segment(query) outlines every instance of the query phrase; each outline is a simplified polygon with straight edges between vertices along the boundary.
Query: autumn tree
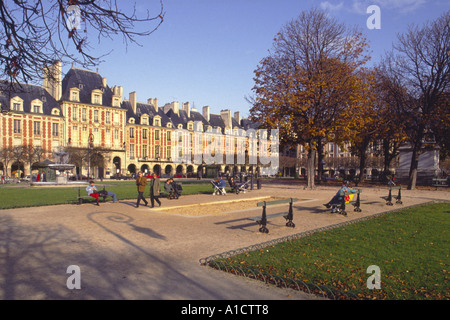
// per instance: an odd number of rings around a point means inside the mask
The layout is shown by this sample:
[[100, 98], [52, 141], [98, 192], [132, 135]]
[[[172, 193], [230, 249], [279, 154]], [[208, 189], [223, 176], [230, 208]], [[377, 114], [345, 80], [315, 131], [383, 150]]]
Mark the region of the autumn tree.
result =
[[373, 70], [361, 70], [354, 75], [356, 79], [353, 91], [358, 98], [353, 101], [352, 106], [345, 111], [337, 118], [335, 126], [336, 137], [334, 139], [342, 148], [346, 143], [350, 145], [350, 150], [352, 154], [358, 156], [359, 160], [359, 177], [358, 181], [362, 181], [368, 158], [368, 147], [376, 143], [376, 138], [379, 132], [381, 124], [386, 120], [380, 112], [380, 107], [376, 101], [374, 93], [375, 77]]
[[398, 36], [398, 41], [394, 46], [394, 51], [386, 58], [390, 77], [399, 87], [404, 88], [402, 92], [392, 92], [392, 96], [402, 108], [402, 124], [408, 137], [408, 140], [412, 150], [408, 189], [415, 189], [416, 184], [419, 155], [425, 151], [425, 142], [435, 139], [438, 141], [444, 139], [443, 135], [448, 137], [448, 124], [442, 122], [449, 118], [448, 97], [450, 78], [449, 72], [450, 66], [450, 10], [434, 21], [426, 23], [421, 27], [413, 25], [405, 33]]
[[351, 109], [360, 98], [357, 90], [358, 80], [355, 73], [368, 59], [364, 54], [367, 44], [361, 33], [354, 29], [350, 29], [331, 18], [322, 10], [314, 9], [303, 13], [298, 18], [287, 23], [276, 36], [270, 55], [262, 60], [255, 71], [254, 104], [250, 111], [251, 120], [259, 122], [266, 128], [279, 128], [280, 140], [296, 144], [303, 144], [308, 151], [307, 182], [308, 188], [314, 188], [315, 163], [318, 146], [334, 138], [336, 120]]
[[[87, 68], [97, 65], [106, 54], [92, 55], [91, 50], [105, 40], [121, 36], [125, 44], [136, 43], [138, 38], [149, 35], [159, 28], [164, 16], [162, 0], [153, 0], [145, 3], [147, 10], [138, 9], [128, 2], [93, 0], [89, 1], [75, 0], [66, 0], [46, 1], [42, 0], [20, 1], [5, 0], [0, 2], [0, 79], [6, 80], [3, 84], [3, 91], [11, 90], [14, 83], [28, 83], [42, 78], [46, 67], [52, 65], [54, 61], [60, 61], [64, 64], [74, 62]], [[98, 40], [97, 44], [92, 44], [91, 40]]]
[[390, 77], [386, 70], [386, 65], [383, 61], [380, 65], [375, 68], [375, 79], [374, 92], [378, 115], [383, 121], [378, 122], [378, 129], [376, 135], [376, 139], [380, 145], [383, 157], [383, 176], [385, 177], [390, 173], [389, 169], [393, 160], [398, 156], [400, 147], [406, 140], [405, 128], [402, 124], [402, 120], [403, 114], [402, 109], [402, 105], [396, 97], [404, 95], [405, 93], [404, 89]]

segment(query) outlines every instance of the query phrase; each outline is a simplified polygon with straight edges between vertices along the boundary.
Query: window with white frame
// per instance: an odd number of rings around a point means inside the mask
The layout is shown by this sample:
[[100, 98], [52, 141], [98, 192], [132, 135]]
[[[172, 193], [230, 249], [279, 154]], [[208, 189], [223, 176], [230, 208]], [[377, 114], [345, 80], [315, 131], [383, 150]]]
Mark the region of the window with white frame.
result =
[[148, 157], [148, 148], [146, 144], [143, 144], [142, 147], [142, 157], [144, 158]]
[[57, 123], [53, 123], [52, 126], [52, 136], [54, 137], [58, 137], [59, 135], [59, 124]]
[[34, 121], [33, 126], [33, 131], [34, 135], [40, 135], [41, 133], [41, 123], [38, 121]]
[[134, 144], [130, 144], [130, 159], [134, 159], [135, 157], [135, 146]]
[[21, 120], [17, 119], [14, 119], [14, 133], [16, 134], [21, 133]]
[[77, 88], [72, 88], [70, 91], [70, 100], [72, 101], [79, 102], [79, 89]]

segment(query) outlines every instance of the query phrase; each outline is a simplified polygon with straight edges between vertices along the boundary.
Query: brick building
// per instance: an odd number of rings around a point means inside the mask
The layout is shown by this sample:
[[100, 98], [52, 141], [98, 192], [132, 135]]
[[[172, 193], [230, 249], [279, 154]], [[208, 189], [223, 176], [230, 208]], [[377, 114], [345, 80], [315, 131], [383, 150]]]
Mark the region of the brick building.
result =
[[[210, 113], [210, 106], [204, 106], [201, 113], [187, 103], [172, 102], [159, 107], [158, 98], [151, 98], [144, 102], [137, 101], [137, 92], [131, 92], [126, 100], [121, 86], [109, 86], [106, 79], [97, 72], [71, 67], [62, 80], [61, 64], [57, 63], [49, 68], [52, 76], [44, 77], [43, 86], [25, 85], [10, 96], [0, 93], [0, 104], [2, 112], [0, 116], [1, 129], [0, 150], [6, 150], [25, 145], [40, 146], [44, 149], [42, 158], [53, 160], [52, 153], [62, 147], [69, 151], [72, 163], [76, 165], [73, 174], [106, 178], [117, 175], [131, 175], [140, 170], [149, 172], [154, 171], [165, 176], [180, 175], [186, 176], [195, 175], [200, 171], [203, 175], [215, 176], [218, 172], [249, 171], [257, 170], [256, 164], [248, 161], [248, 139], [245, 135], [246, 131], [254, 129], [256, 125], [241, 117], [238, 111], [232, 116], [230, 110], [223, 110], [218, 114]], [[206, 163], [202, 161], [195, 161], [197, 155], [203, 153], [214, 144], [221, 146], [223, 152], [246, 154], [239, 161]], [[33, 164], [25, 161], [9, 161], [0, 159], [0, 170], [9, 175], [19, 167], [25, 174], [29, 174]], [[183, 161], [174, 161], [174, 153], [183, 157]]]

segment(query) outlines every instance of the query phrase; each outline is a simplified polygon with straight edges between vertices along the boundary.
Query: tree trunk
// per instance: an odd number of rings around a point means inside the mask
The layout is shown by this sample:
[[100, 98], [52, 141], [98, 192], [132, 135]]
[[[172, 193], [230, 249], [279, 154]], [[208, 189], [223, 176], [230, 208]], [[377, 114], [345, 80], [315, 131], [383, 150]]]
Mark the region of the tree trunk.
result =
[[322, 181], [322, 177], [324, 169], [323, 166], [323, 161], [324, 157], [323, 150], [324, 146], [321, 138], [318, 140], [317, 149], [318, 168], [318, 182], [321, 183]]
[[409, 190], [413, 190], [416, 188], [418, 163], [419, 153], [417, 149], [416, 145], [415, 145], [412, 151], [411, 163], [409, 175], [409, 183], [407, 189]]
[[315, 167], [315, 162], [316, 150], [314, 149], [310, 146], [309, 151], [308, 149], [307, 169], [307, 188], [310, 189], [314, 189], [315, 187], [314, 181]]
[[361, 150], [363, 152], [360, 152], [359, 170], [359, 176], [357, 180], [356, 185], [357, 185], [363, 181], [364, 170], [366, 165], [366, 158], [367, 160], [366, 152]]

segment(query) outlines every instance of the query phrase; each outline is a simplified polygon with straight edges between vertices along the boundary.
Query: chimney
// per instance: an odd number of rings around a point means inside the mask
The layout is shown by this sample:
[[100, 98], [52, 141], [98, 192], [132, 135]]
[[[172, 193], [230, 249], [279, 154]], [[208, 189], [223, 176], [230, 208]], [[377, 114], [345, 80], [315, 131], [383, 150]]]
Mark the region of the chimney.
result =
[[228, 109], [224, 110], [222, 110], [220, 111], [220, 115], [223, 120], [226, 127], [232, 128], [231, 113], [232, 112]]
[[234, 118], [237, 122], [239, 126], [241, 123], [241, 119], [240, 112], [235, 112], [234, 114]]
[[171, 105], [173, 110], [178, 116], [179, 114], [179, 102], [175, 101], [174, 103], [173, 101]]
[[178, 115], [179, 115], [179, 102], [175, 101], [169, 104], [164, 105], [164, 113], [166, 113], [170, 110], [173, 110], [174, 113]]
[[156, 113], [158, 113], [158, 100], [157, 98], [153, 99], [154, 98], [149, 98], [147, 101], [148, 104], [153, 106]]
[[137, 95], [135, 91], [134, 91], [130, 93], [129, 94], [129, 101], [133, 110], [134, 114], [136, 114], [137, 104], [137, 98], [136, 100]]
[[186, 113], [188, 118], [190, 118], [190, 102], [185, 102], [187, 103], [183, 103], [183, 107], [182, 107], [183, 109]]
[[206, 120], [207, 121], [209, 122], [210, 120], [210, 107], [208, 106], [204, 106], [202, 112], [203, 116]]
[[158, 112], [159, 108], [158, 103], [158, 99], [156, 98], [155, 97], [154, 102], [155, 111]]
[[107, 80], [104, 76], [102, 79], [102, 83], [103, 87], [105, 87], [106, 89], [107, 84]]
[[61, 61], [56, 61], [50, 66], [44, 67], [43, 74], [43, 86], [51, 96], [57, 100], [57, 101], [61, 99], [62, 90], [61, 71]]

